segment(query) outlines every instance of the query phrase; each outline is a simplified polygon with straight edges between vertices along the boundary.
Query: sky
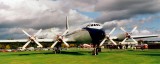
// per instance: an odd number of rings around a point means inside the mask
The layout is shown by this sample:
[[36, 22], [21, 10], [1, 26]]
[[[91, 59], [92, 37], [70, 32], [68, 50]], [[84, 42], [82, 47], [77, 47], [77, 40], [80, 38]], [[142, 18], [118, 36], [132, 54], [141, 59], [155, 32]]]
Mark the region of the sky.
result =
[[[160, 34], [160, 25], [159, 27], [160, 21], [160, 5], [160, 1], [158, 0], [0, 0], [0, 39], [13, 39], [24, 38], [28, 37], [22, 32], [22, 29], [32, 35], [38, 31], [40, 29], [44, 30], [37, 36], [40, 38], [52, 38], [57, 34], [62, 33], [65, 29], [65, 22], [66, 16], [69, 16], [69, 20], [70, 30], [77, 29], [81, 27], [85, 24], [93, 21], [94, 19], [94, 22], [102, 23], [103, 24], [106, 31], [107, 32], [109, 32], [112, 28], [116, 27], [117, 29], [115, 33], [124, 33], [118, 28], [120, 27], [124, 27], [127, 31], [131, 31], [133, 27], [138, 26], [137, 31], [136, 29], [135, 34]], [[55, 32], [51, 32], [51, 28], [53, 31]]]

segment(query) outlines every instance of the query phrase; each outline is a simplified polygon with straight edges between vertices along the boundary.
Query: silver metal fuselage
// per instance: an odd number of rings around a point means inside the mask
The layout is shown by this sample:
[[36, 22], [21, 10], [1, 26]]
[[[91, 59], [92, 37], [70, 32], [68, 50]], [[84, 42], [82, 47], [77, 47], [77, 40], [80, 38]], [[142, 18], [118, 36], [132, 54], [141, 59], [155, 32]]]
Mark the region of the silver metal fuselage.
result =
[[104, 33], [103, 29], [99, 29], [89, 28], [82, 28], [81, 30], [77, 31], [69, 36], [70, 38], [68, 39], [73, 39], [75, 42], [80, 43], [88, 43], [97, 44], [97, 45], [103, 40], [105, 36], [105, 31]]

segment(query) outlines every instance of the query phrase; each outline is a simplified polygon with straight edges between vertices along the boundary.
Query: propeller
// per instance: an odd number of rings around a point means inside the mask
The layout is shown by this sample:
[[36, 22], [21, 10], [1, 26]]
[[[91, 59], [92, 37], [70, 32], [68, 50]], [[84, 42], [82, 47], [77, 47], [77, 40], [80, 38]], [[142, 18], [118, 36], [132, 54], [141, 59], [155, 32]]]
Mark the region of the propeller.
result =
[[39, 38], [36, 38], [38, 34], [43, 30], [41, 28], [39, 31], [32, 36], [29, 34], [24, 30], [22, 30], [25, 34], [26, 35], [30, 38], [29, 39], [26, 44], [21, 48], [24, 49], [25, 49], [27, 45], [29, 45], [30, 42], [33, 41], [39, 46], [36, 47], [44, 47], [36, 40]]
[[57, 39], [56, 40], [51, 46], [52, 49], [58, 42], [62, 42], [63, 43], [68, 47], [69, 47], [69, 44], [64, 40], [64, 36], [67, 34], [68, 30], [64, 31], [62, 35], [57, 35]]
[[126, 33], [125, 36], [125, 38], [122, 42], [122, 44], [126, 42], [125, 41], [128, 39], [132, 39], [135, 43], [139, 43], [134, 39], [133, 40], [132, 34], [137, 28], [137, 26], [133, 28], [131, 32], [126, 32], [128, 31], [124, 30], [125, 29], [121, 27], [120, 29]]
[[113, 28], [109, 34], [105, 36], [105, 37], [102, 41], [99, 46], [102, 46], [106, 40], [107, 40], [111, 41], [114, 45], [117, 45], [116, 42], [113, 41], [114, 40], [110, 38], [110, 35], [114, 32], [116, 28]]
[[[57, 39], [56, 40], [51, 46], [51, 48], [55, 48], [54, 47], [58, 42], [62, 42], [63, 43], [68, 47], [69, 47], [69, 44], [64, 40], [64, 36], [68, 33], [69, 29], [68, 19], [68, 15], [66, 18], [66, 30], [61, 34], [63, 35], [57, 35]], [[52, 29], [51, 31], [53, 31]]]

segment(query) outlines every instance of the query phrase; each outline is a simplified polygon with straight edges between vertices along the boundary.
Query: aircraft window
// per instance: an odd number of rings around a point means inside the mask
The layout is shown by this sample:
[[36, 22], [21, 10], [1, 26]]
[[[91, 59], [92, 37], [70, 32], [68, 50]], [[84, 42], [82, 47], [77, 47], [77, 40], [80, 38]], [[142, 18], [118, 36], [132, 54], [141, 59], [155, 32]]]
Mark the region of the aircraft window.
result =
[[98, 24], [95, 25], [100, 26]]
[[96, 24], [93, 25], [96, 26]]
[[94, 26], [92, 23], [91, 26]]

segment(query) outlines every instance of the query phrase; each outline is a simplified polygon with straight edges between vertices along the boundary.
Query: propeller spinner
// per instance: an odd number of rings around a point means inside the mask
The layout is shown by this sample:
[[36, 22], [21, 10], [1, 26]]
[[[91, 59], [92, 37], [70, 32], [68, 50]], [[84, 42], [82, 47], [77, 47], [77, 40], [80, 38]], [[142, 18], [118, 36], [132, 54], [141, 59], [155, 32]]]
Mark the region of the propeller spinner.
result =
[[110, 35], [114, 32], [116, 28], [113, 28], [111, 32], [107, 35], [105, 37], [102, 41], [99, 46], [102, 46], [106, 40], [107, 40], [111, 41], [114, 45], [117, 45], [116, 42], [113, 41], [114, 40], [110, 38]]

